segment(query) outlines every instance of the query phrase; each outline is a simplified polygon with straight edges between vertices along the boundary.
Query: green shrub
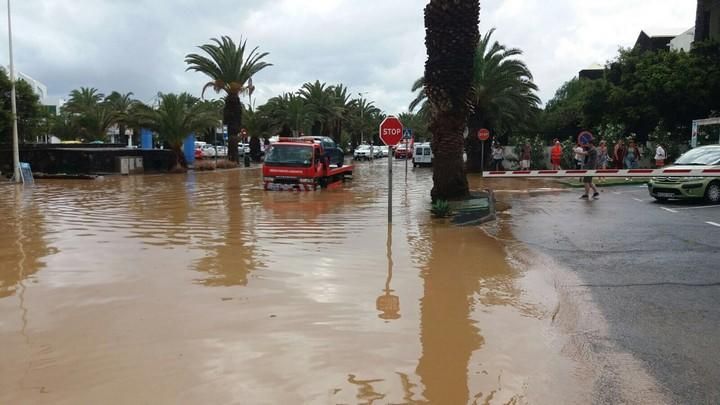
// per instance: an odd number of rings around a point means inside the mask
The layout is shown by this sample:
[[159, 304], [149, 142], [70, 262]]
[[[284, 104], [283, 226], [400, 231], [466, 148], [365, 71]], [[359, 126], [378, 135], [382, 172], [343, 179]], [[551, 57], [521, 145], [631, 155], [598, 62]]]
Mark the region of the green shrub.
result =
[[447, 200], [436, 200], [432, 205], [431, 212], [435, 218], [446, 218], [448, 217], [453, 213]]

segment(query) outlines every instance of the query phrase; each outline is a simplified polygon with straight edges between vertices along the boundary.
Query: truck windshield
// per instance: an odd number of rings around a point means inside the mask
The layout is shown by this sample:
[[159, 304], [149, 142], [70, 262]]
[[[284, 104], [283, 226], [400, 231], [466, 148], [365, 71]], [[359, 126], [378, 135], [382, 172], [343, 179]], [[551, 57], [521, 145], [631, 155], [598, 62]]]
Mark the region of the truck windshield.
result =
[[280, 145], [276, 144], [271, 149], [265, 159], [265, 163], [268, 164], [278, 166], [286, 166], [307, 167], [311, 166], [312, 160], [312, 154], [313, 150], [312, 146], [298, 145]]

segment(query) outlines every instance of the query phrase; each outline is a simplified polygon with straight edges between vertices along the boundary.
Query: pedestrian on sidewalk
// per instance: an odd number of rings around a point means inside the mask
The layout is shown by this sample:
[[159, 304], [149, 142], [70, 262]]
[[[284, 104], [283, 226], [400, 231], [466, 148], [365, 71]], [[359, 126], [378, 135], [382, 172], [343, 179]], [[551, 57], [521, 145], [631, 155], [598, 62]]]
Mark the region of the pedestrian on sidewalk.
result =
[[553, 141], [553, 146], [551, 150], [551, 158], [552, 170], [561, 170], [561, 162], [563, 153], [563, 149], [559, 139], [555, 138]]
[[654, 158], [656, 163], [656, 167], [659, 168], [663, 168], [665, 164], [666, 156], [666, 152], [662, 146], [662, 145], [658, 144], [656, 149], [656, 153]]
[[577, 143], [575, 148], [573, 149], [574, 155], [575, 165], [577, 170], [583, 169], [583, 165], [585, 160], [586, 154], [585, 150], [584, 149], [580, 143]]
[[503, 168], [504, 154], [504, 149], [499, 142], [495, 141], [492, 149], [493, 167], [495, 171], [500, 171], [504, 170]]
[[639, 162], [642, 157], [641, 153], [634, 140], [631, 140], [627, 149], [627, 153], [625, 156], [625, 163], [626, 169], [638, 169]]
[[529, 143], [525, 143], [522, 148], [521, 153], [520, 170], [529, 170], [530, 168], [531, 156], [531, 146]]
[[[598, 164], [598, 151], [594, 144], [594, 141], [591, 140], [587, 146], [585, 152], [586, 158], [584, 166], [585, 170], [597, 170]], [[589, 195], [591, 188], [593, 191], [592, 199], [598, 199], [599, 195], [598, 191], [596, 187], [593, 183], [593, 176], [587, 176], [583, 178], [583, 181], [585, 192], [580, 198], [583, 199], [589, 199]]]
[[627, 153], [627, 148], [625, 144], [623, 139], [619, 139], [614, 148], [614, 154], [613, 156], [615, 164], [615, 168], [621, 170], [624, 168], [625, 157]]

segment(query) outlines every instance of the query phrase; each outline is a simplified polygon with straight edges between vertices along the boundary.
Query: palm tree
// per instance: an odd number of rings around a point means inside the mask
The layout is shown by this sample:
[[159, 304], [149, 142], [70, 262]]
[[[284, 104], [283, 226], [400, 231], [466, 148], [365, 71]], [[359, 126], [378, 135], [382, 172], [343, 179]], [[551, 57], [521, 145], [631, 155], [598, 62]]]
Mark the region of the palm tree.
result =
[[69, 115], [72, 124], [86, 141], [97, 140], [104, 140], [106, 136], [108, 129], [116, 123], [117, 116], [109, 104], [105, 99], [104, 95], [94, 88], [81, 87], [79, 90], [73, 90], [70, 94], [68, 101], [63, 108]]
[[238, 161], [238, 139], [242, 124], [242, 104], [239, 97], [240, 93], [250, 92], [253, 87], [250, 80], [254, 75], [272, 64], [261, 61], [268, 55], [267, 51], [259, 54], [257, 46], [246, 56], [246, 41], [242, 41], [237, 45], [229, 36], [224, 36], [220, 39], [212, 38], [212, 43], [199, 46], [208, 56], [193, 54], [186, 55], [185, 61], [188, 65], [188, 70], [204, 73], [212, 80], [203, 87], [203, 95], [208, 88], [212, 88], [217, 92], [225, 92], [223, 119], [223, 123], [228, 126], [229, 141], [228, 150], [229, 160]]
[[353, 150], [363, 140], [359, 139], [361, 135], [370, 139], [374, 139], [373, 134], [377, 132], [377, 127], [382, 119], [382, 113], [380, 109], [375, 106], [373, 102], [364, 98], [360, 98], [355, 100], [351, 109], [351, 116], [350, 120], [351, 130], [351, 142]]
[[296, 136], [305, 131], [309, 125], [309, 112], [307, 107], [303, 98], [298, 95], [291, 93], [286, 93], [269, 99], [267, 103], [257, 109], [263, 111], [270, 121], [270, 125], [277, 130], [286, 127], [295, 129], [290, 131]]
[[127, 127], [133, 123], [133, 116], [135, 112], [135, 109], [139, 102], [133, 98], [133, 92], [122, 94], [114, 90], [105, 100], [109, 105], [111, 111], [115, 114], [116, 122], [118, 126], [120, 136], [125, 136]]
[[76, 89], [71, 92], [68, 100], [63, 107], [65, 111], [76, 114], [81, 114], [101, 103], [105, 97], [103, 93], [100, 93], [98, 89], [94, 88], [81, 87], [80, 89]]
[[329, 124], [331, 123], [332, 117], [336, 117], [338, 112], [333, 93], [332, 87], [318, 80], [313, 83], [305, 83], [297, 93], [304, 101], [307, 108], [308, 114], [312, 122], [311, 132], [313, 136], [329, 136], [330, 129]]
[[[514, 48], [509, 49], [495, 41], [491, 45], [491, 37], [495, 30], [493, 29], [484, 35], [478, 43], [475, 54], [472, 89], [468, 101], [471, 106], [471, 112], [468, 117], [467, 125], [470, 135], [467, 139], [468, 161], [468, 171], [479, 171], [481, 164], [481, 144], [475, 135], [480, 128], [490, 128], [497, 138], [502, 135], [527, 128], [532, 122], [539, 110], [540, 98], [536, 95], [537, 87], [533, 82], [533, 76], [526, 64], [514, 57], [522, 55], [522, 51]], [[418, 114], [425, 114], [428, 109], [427, 98], [423, 86], [424, 78], [419, 78], [413, 86], [413, 91], [419, 91], [416, 97], [409, 106], [410, 111], [420, 107]], [[486, 148], [486, 154], [490, 153], [490, 148]]]
[[176, 156], [176, 166], [188, 167], [182, 151], [183, 142], [191, 133], [200, 132], [206, 128], [214, 126], [220, 118], [217, 111], [212, 102], [205, 102], [187, 93], [177, 94], [160, 94], [158, 109], [153, 109], [145, 105], [139, 112], [139, 122], [158, 132], [162, 140], [167, 143]]
[[431, 194], [433, 200], [462, 198], [468, 195], [469, 191], [463, 160], [464, 133], [469, 107], [467, 101], [472, 88], [474, 56], [479, 36], [478, 26], [479, 20], [479, 2], [475, 0], [430, 0], [425, 9], [426, 42], [428, 57], [425, 67], [425, 90], [430, 106], [430, 123], [429, 128], [433, 135], [434, 167], [433, 178], [434, 184]]
[[[534, 83], [532, 74], [525, 63], [515, 57], [522, 56], [522, 51], [515, 48], [509, 49], [495, 41], [491, 45], [491, 39], [494, 29], [490, 29], [479, 42], [476, 50], [473, 83], [472, 111], [468, 119], [469, 134], [474, 135], [482, 128], [490, 128], [496, 139], [511, 132], [526, 129], [539, 111], [540, 98], [535, 94], [538, 89]], [[481, 170], [481, 144], [476, 136], [468, 136], [468, 169], [474, 171]], [[489, 155], [490, 148], [486, 148]]]
[[340, 144], [344, 124], [348, 122], [350, 113], [356, 101], [351, 96], [347, 87], [341, 84], [339, 84], [331, 87], [335, 104], [333, 122], [333, 126], [332, 135], [336, 142]]

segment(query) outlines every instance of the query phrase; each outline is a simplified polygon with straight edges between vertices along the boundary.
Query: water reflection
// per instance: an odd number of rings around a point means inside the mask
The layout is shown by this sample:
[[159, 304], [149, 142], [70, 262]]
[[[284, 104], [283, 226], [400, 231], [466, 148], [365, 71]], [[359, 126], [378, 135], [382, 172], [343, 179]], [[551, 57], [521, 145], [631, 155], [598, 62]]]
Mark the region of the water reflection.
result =
[[[469, 380], [471, 375], [475, 378], [476, 365], [470, 363], [472, 356], [486, 343], [474, 318], [474, 310], [488, 310], [495, 305], [509, 304], [508, 298], [518, 296], [519, 292], [511, 287], [514, 274], [505, 260], [504, 247], [494, 239], [487, 236], [476, 228], [457, 228], [445, 225], [423, 227], [424, 236], [428, 238], [430, 247], [429, 257], [422, 273], [424, 284], [424, 295], [421, 302], [420, 338], [422, 346], [422, 354], [416, 371], [425, 387], [423, 395], [430, 404], [466, 404], [472, 396], [476, 400], [477, 395], [471, 395]], [[490, 328], [499, 325], [485, 325]]]
[[378, 317], [385, 320], [394, 320], [400, 318], [400, 298], [396, 295], [392, 294], [391, 284], [393, 272], [392, 243], [392, 224], [388, 224], [387, 229], [387, 234], [386, 251], [388, 266], [388, 272], [384, 290], [383, 289], [384, 294], [377, 298], [376, 303], [377, 310], [381, 312]]
[[45, 266], [43, 258], [53, 252], [48, 246], [45, 237], [46, 233], [45, 214], [33, 198], [33, 188], [6, 186], [0, 189], [0, 207], [3, 213], [5, 225], [0, 233], [0, 251], [0, 299], [13, 295], [19, 287], [24, 290], [24, 280], [33, 276]]
[[210, 275], [197, 281], [207, 286], [231, 286], [235, 285], [244, 286], [248, 284], [248, 277], [251, 272], [263, 267], [257, 247], [256, 226], [251, 207], [246, 207], [243, 203], [244, 193], [248, 192], [249, 185], [243, 186], [241, 178], [237, 175], [230, 175], [225, 177], [223, 182], [216, 186], [223, 191], [218, 202], [223, 209], [214, 210], [213, 215], [214, 221], [209, 221], [214, 230], [220, 235], [214, 240], [206, 241], [210, 246], [204, 257], [197, 262], [196, 269], [201, 272]]

